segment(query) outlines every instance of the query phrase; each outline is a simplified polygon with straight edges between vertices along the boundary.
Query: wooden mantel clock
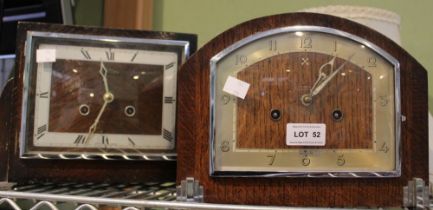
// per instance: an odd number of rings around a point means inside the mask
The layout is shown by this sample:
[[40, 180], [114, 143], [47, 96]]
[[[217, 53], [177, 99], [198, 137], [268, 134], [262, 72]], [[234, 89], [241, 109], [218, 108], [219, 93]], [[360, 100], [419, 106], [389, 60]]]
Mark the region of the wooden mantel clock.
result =
[[259, 18], [238, 25], [214, 38], [187, 61], [178, 74], [178, 98], [179, 102], [177, 119], [178, 149], [178, 181], [191, 176], [203, 185], [205, 202], [217, 203], [335, 207], [379, 207], [402, 206], [403, 188], [414, 177], [428, 180], [427, 99], [427, 80], [426, 71], [413, 57], [391, 40], [371, 29], [348, 20], [326, 15], [307, 13], [294, 13]]
[[21, 23], [18, 27], [17, 56], [16, 73], [3, 94], [2, 100], [4, 113], [7, 125], [2, 125], [3, 142], [9, 141], [9, 162], [8, 181], [41, 180], [58, 181], [127, 182], [161, 180], [174, 180], [176, 167], [175, 126], [177, 75], [178, 68], [195, 49], [197, 39], [196, 35], [175, 33], [109, 29], [45, 24], [39, 23]]

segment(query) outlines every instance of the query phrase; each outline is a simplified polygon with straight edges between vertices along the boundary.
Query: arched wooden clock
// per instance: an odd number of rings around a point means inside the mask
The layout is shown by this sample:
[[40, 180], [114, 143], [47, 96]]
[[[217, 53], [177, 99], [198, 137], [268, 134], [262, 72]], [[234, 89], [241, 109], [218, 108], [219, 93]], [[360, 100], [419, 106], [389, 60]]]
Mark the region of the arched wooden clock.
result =
[[4, 95], [12, 95], [9, 109], [12, 115], [7, 121], [9, 125], [4, 133], [10, 133], [9, 142], [10, 159], [9, 168], [9, 180], [18, 181], [29, 179], [51, 180], [98, 181], [141, 181], [163, 179], [174, 179], [176, 153], [175, 140], [177, 69], [196, 48], [196, 35], [187, 34], [92, 28], [31, 23], [23, 23], [18, 26], [17, 70], [10, 89]]
[[218, 36], [207, 44], [184, 65], [179, 73], [178, 99], [182, 102], [178, 108], [178, 153], [180, 157], [178, 164], [178, 181], [192, 176], [203, 185], [205, 202], [216, 203], [336, 207], [357, 207], [364, 206], [377, 207], [402, 206], [403, 188], [414, 177], [428, 179], [427, 124], [427, 82], [425, 69], [402, 48], [376, 31], [348, 20], [325, 15], [306, 13], [295, 13], [265, 17], [246, 22], [232, 28]]

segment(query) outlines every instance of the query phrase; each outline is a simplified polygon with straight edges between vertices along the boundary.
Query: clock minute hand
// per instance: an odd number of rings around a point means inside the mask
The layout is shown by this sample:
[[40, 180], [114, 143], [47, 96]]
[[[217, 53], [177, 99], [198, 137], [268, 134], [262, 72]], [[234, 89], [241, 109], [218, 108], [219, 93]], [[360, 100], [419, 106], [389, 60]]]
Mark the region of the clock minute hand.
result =
[[323, 89], [343, 68], [353, 57], [356, 54], [351, 54], [353, 55], [349, 56], [347, 60], [335, 70], [330, 74], [323, 79], [323, 82], [320, 83], [311, 90], [311, 96], [315, 96], [320, 93]]
[[89, 141], [93, 136], [95, 132], [100, 119], [108, 103], [110, 103], [114, 100], [114, 96], [109, 90], [107, 76], [107, 70], [105, 66], [101, 60], [100, 70], [99, 72], [102, 77], [105, 89], [105, 92], [103, 96], [104, 103], [101, 108], [94, 122], [89, 128], [88, 134], [86, 138], [85, 143], [88, 143]]
[[101, 60], [100, 68], [99, 72], [102, 77], [104, 85], [105, 90], [105, 94], [110, 93], [108, 85], [107, 76], [107, 70], [103, 62]]

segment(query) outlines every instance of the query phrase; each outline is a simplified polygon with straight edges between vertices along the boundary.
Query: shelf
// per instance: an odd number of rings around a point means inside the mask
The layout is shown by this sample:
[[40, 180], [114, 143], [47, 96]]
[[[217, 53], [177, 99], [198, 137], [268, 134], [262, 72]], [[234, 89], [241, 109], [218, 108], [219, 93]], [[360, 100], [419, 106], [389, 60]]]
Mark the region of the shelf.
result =
[[110, 210], [130, 210], [153, 209], [211, 209], [215, 210], [222, 209], [239, 210], [254, 209], [261, 210], [304, 209], [302, 208], [286, 207], [235, 205], [186, 202], [176, 201], [176, 186], [174, 182], [166, 182], [162, 183], [143, 183], [121, 184], [87, 183], [32, 183], [22, 184], [0, 183], [0, 208], [5, 207], [16, 210], [28, 209], [35, 210], [41, 209], [64, 210], [93, 210], [97, 209]]

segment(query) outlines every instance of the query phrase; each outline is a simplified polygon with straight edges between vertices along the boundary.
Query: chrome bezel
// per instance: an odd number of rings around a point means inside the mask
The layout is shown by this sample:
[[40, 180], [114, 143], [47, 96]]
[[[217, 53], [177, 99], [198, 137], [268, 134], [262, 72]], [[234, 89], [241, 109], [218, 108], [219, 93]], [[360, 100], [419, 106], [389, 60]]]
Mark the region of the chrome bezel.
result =
[[[278, 28], [262, 32], [258, 32], [239, 41], [231, 45], [215, 55], [210, 60], [210, 103], [209, 152], [210, 157], [209, 162], [209, 172], [211, 176], [220, 177], [315, 177], [319, 178], [326, 177], [334, 178], [338, 177], [349, 178], [374, 177], [397, 177], [401, 176], [401, 122], [401, 113], [400, 68], [399, 61], [390, 54], [375, 44], [365, 39], [350, 33], [335, 29], [321, 26], [306, 25], [304, 26], [290, 26]], [[394, 74], [395, 122], [395, 170], [383, 172], [344, 171], [333, 172], [323, 171], [294, 172], [286, 171], [224, 171], [215, 171], [215, 160], [216, 156], [215, 151], [217, 147], [215, 144], [215, 94], [216, 66], [218, 62], [231, 53], [244, 46], [257, 40], [271, 36], [286, 33], [293, 33], [298, 31], [305, 32], [317, 32], [334, 35], [346, 38], [365, 46], [378, 54], [394, 66]]]

